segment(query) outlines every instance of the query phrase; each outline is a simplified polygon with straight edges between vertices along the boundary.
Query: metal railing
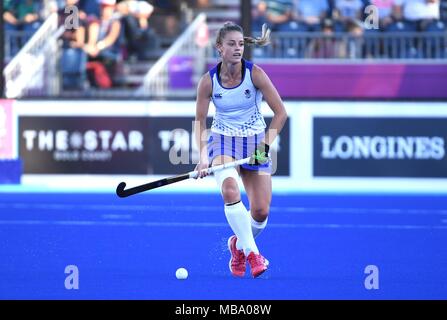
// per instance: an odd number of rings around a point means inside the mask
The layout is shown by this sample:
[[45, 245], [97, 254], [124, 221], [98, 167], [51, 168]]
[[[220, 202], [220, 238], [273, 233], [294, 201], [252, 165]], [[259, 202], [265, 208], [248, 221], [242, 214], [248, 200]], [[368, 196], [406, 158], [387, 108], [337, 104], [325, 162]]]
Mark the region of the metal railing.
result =
[[59, 80], [57, 66], [58, 49], [57, 40], [60, 33], [58, 29], [58, 18], [57, 13], [52, 13], [30, 39], [10, 61], [3, 71], [5, 80], [5, 94], [7, 98], [18, 98], [29, 95], [36, 96], [55, 96], [59, 94]]
[[196, 92], [196, 86], [201, 76], [205, 71], [206, 66], [205, 61], [206, 46], [208, 41], [207, 36], [207, 32], [206, 15], [202, 13], [198, 15], [192, 23], [163, 55], [152, 67], [145, 76], [143, 83], [135, 92], [135, 97], [162, 97], [171, 96], [194, 97]]
[[[253, 52], [253, 59], [291, 60], [321, 60], [360, 61], [368, 59], [394, 61], [409, 60], [426, 61], [447, 61], [447, 32], [412, 32], [382, 33], [378, 32], [366, 33], [361, 36], [354, 36], [347, 33], [334, 33], [329, 35], [318, 32], [302, 32], [298, 33], [286, 32], [280, 33], [272, 33], [271, 44], [265, 47], [254, 47]], [[208, 61], [214, 61], [218, 56], [212, 44], [217, 30], [210, 25], [210, 44], [207, 49], [207, 55]]]

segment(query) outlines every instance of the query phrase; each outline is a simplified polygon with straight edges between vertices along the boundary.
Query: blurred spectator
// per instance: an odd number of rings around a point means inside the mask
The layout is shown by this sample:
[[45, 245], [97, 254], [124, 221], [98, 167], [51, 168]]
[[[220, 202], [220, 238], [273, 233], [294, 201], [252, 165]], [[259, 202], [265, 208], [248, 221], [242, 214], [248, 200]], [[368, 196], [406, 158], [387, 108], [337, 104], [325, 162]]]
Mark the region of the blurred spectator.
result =
[[362, 10], [363, 8], [363, 4], [361, 0], [336, 0], [333, 15], [334, 19], [342, 24], [344, 28], [348, 31], [348, 27], [352, 27], [352, 22], [360, 22], [363, 14]]
[[82, 18], [87, 20], [88, 23], [98, 19], [100, 16], [100, 6], [101, 0], [79, 0], [79, 9], [86, 15], [82, 17]]
[[269, 0], [265, 1], [261, 1], [257, 4], [255, 14], [253, 29], [256, 31], [261, 30], [263, 24], [266, 23], [270, 27], [272, 31], [290, 31], [297, 28], [290, 24], [292, 20], [293, 6], [293, 2], [290, 0]]
[[117, 15], [115, 15], [115, 0], [100, 0], [101, 7], [99, 20], [91, 23], [88, 28], [88, 43], [84, 47], [85, 52], [87, 52], [89, 60], [87, 64], [88, 74], [92, 84], [103, 88], [107, 88], [111, 86], [113, 77], [114, 77], [118, 61], [120, 58], [120, 45], [119, 40], [121, 28], [121, 24]]
[[154, 6], [144, 1], [126, 0], [119, 3], [117, 7], [119, 12], [122, 16], [121, 20], [124, 28], [124, 32], [128, 53], [128, 57], [135, 57], [139, 60], [146, 60], [151, 58], [150, 52], [154, 47], [155, 35], [150, 28], [148, 21], [154, 10]]
[[345, 57], [352, 59], [362, 58], [362, 54], [363, 50], [362, 49], [364, 42], [363, 36], [364, 30], [363, 24], [361, 21], [352, 19], [347, 22], [347, 29], [349, 36], [347, 40], [346, 47], [347, 52]]
[[[445, 24], [440, 19], [440, 0], [396, 0], [396, 3], [400, 4], [402, 9], [402, 15], [403, 19], [401, 23], [404, 31], [442, 32], [445, 32]], [[416, 38], [409, 43], [406, 43], [402, 50], [403, 54], [402, 55], [409, 58], [420, 58], [426, 55], [427, 57], [434, 56], [440, 57], [445, 51], [445, 46], [443, 41], [438, 42], [433, 38], [427, 37], [425, 40]], [[420, 49], [425, 46], [425, 50]]]
[[440, 18], [440, 4], [439, 0], [395, 0], [396, 4], [402, 6], [403, 18], [406, 20], [413, 21], [431, 19], [436, 19], [436, 20]]
[[368, 0], [366, 5], [374, 5], [378, 9], [379, 25], [379, 29], [386, 30], [390, 25], [396, 21], [399, 16], [400, 7], [396, 4], [396, 0]]
[[189, 7], [200, 8], [208, 8], [210, 5], [209, 0], [186, 0], [186, 2]]
[[157, 15], [153, 21], [154, 28], [157, 28], [156, 33], [165, 36], [172, 37], [178, 35], [180, 28], [181, 15], [180, 4], [180, 0], [153, 0], [152, 3], [154, 5], [155, 9], [154, 15]]
[[440, 0], [395, 0], [396, 4], [401, 7], [402, 16], [405, 23], [406, 29], [409, 31], [415, 31], [417, 30], [422, 31], [426, 30], [430, 26], [436, 26], [440, 18]]
[[440, 19], [441, 19], [445, 22], [447, 22], [447, 0], [441, 0], [440, 5]]
[[62, 41], [62, 56], [61, 61], [62, 83], [64, 90], [76, 90], [83, 89], [86, 77], [86, 64], [87, 56], [83, 49], [85, 43], [86, 33], [86, 21], [78, 16], [77, 25], [78, 26], [74, 27], [66, 21], [73, 23], [71, 15], [71, 11], [66, 14], [65, 9], [77, 5], [78, 0], [66, 0], [64, 6], [58, 11], [59, 19], [59, 25], [65, 27], [65, 30], [61, 37]]
[[324, 19], [322, 23], [322, 29], [321, 31], [323, 35], [321, 38], [319, 37], [311, 41], [307, 49], [307, 57], [312, 58], [322, 58], [327, 59], [340, 58], [344, 55], [345, 51], [343, 48], [343, 43], [334, 36], [334, 25], [332, 19]]
[[295, 17], [300, 23], [304, 25], [306, 30], [311, 31], [321, 31], [321, 24], [327, 16], [329, 7], [327, 0], [298, 0], [296, 7]]
[[9, 46], [9, 54], [11, 57], [17, 54], [21, 47], [31, 38], [34, 33], [41, 25], [41, 20], [40, 13], [42, 8], [41, 1], [35, 0], [3, 0], [4, 11], [3, 15], [4, 23], [4, 28], [6, 35], [7, 46]]

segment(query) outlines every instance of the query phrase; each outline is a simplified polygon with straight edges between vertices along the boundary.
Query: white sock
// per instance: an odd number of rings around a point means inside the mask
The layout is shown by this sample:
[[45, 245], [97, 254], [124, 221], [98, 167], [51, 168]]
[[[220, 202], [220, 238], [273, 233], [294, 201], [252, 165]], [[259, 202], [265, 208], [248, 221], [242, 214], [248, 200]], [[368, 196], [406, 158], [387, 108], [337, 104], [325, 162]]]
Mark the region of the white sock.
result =
[[247, 210], [241, 201], [234, 204], [225, 205], [225, 213], [227, 220], [238, 239], [237, 244], [242, 247], [237, 249], [242, 249], [247, 257], [250, 252], [254, 252], [255, 254], [259, 254], [259, 251], [254, 240], [252, 232], [251, 227], [250, 219]]
[[259, 235], [265, 228], [267, 224], [268, 218], [268, 216], [264, 221], [260, 222], [256, 221], [250, 214], [251, 223], [251, 227], [254, 239], [256, 239]]

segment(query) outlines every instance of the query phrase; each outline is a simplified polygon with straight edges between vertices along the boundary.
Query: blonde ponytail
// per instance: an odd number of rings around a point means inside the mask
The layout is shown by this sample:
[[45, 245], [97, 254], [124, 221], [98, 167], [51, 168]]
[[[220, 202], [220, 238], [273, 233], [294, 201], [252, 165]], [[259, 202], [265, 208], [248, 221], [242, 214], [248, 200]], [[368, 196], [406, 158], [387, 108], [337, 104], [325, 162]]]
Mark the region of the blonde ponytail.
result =
[[249, 45], [252, 45], [265, 46], [269, 44], [270, 44], [270, 35], [271, 31], [267, 26], [266, 24], [263, 24], [262, 29], [261, 37], [256, 38], [250, 37], [244, 37], [245, 42]]

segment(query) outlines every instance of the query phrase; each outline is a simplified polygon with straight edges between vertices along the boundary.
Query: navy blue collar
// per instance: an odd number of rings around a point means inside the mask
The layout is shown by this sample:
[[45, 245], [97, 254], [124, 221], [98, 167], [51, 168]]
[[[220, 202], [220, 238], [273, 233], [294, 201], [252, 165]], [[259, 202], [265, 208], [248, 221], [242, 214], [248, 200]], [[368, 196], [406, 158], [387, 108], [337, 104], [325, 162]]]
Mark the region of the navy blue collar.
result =
[[242, 64], [241, 63], [242, 67], [241, 73], [242, 72], [241, 78], [241, 82], [237, 85], [233, 87], [229, 87], [229, 88], [223, 86], [221, 81], [220, 74], [220, 73], [222, 62], [219, 62], [217, 66], [217, 79], [220, 86], [225, 89], [233, 89], [239, 87], [243, 82], [245, 77], [246, 69], [246, 63], [245, 59], [243, 59], [241, 60]]

